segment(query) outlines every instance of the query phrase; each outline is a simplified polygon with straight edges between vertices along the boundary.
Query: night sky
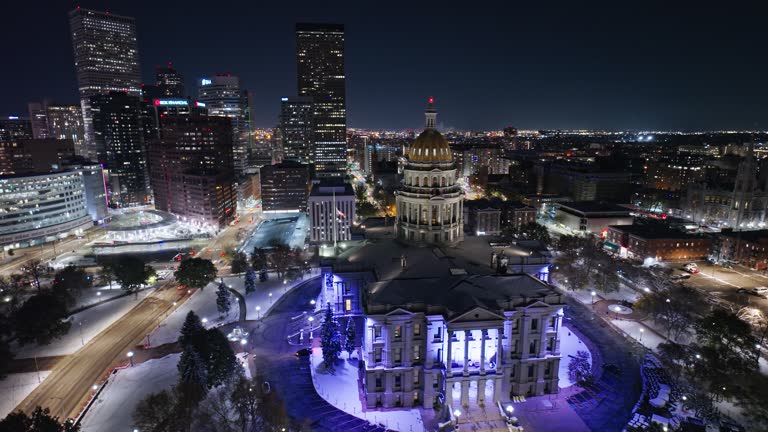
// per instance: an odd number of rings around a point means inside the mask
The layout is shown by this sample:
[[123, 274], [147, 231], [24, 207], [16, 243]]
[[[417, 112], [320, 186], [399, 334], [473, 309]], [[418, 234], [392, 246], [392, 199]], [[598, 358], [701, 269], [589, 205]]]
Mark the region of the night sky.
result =
[[281, 97], [296, 94], [294, 24], [299, 21], [339, 22], [346, 25], [347, 106], [349, 127], [392, 128], [422, 127], [424, 103], [429, 95], [436, 97], [440, 128], [499, 129], [507, 125], [528, 128], [674, 129], [679, 130], [768, 129], [768, 100], [767, 11], [764, 5], [740, 6], [735, 2], [719, 2], [716, 9], [697, 2], [688, 6], [640, 2], [616, 2], [596, 7], [570, 1], [539, 6], [507, 1], [490, 8], [478, 2], [417, 2], [400, 3], [376, 1], [337, 2], [255, 1], [125, 1], [5, 1], [0, 16], [0, 36], [3, 42], [0, 82], [0, 114], [26, 114], [26, 103], [48, 97], [61, 102], [78, 101], [67, 12], [76, 5], [136, 17], [143, 81], [154, 82], [154, 66], [171, 60], [187, 79], [187, 92], [194, 96], [197, 78], [219, 72], [232, 72], [254, 95], [256, 125], [275, 126]]

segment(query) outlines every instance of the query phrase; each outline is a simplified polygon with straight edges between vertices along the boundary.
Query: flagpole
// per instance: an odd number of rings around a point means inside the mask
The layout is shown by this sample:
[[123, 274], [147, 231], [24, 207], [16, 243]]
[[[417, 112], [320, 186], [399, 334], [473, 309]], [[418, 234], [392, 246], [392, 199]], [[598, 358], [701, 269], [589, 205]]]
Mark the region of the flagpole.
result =
[[334, 243], [334, 253], [335, 253], [337, 245], [337, 237], [338, 232], [337, 227], [337, 219], [338, 215], [337, 213], [338, 211], [336, 206], [335, 189], [333, 191], [333, 208], [334, 206], [332, 213], [333, 221]]

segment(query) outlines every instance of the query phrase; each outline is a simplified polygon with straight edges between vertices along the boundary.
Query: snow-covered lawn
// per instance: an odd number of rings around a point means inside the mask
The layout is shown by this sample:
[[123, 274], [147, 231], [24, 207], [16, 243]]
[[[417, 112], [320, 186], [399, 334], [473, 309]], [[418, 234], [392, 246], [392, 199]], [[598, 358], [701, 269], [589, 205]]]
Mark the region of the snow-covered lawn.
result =
[[[320, 270], [317, 268], [312, 268], [309, 275], [305, 275], [303, 279], [285, 283], [280, 279], [278, 279], [276, 273], [270, 272], [268, 276], [268, 280], [264, 282], [259, 282], [257, 277], [256, 291], [246, 295], [244, 285], [244, 276], [224, 277], [225, 282], [240, 293], [245, 296], [246, 302], [246, 320], [255, 320], [266, 315], [273, 305], [277, 303], [280, 298], [294, 287], [310, 278], [318, 275]], [[306, 299], [309, 302], [313, 299]], [[257, 306], [261, 309], [257, 311]]]
[[590, 363], [591, 365], [592, 357], [589, 348], [581, 341], [579, 337], [568, 328], [564, 326], [560, 330], [560, 346], [561, 360], [559, 366], [559, 382], [558, 384], [560, 388], [565, 388], [574, 385], [575, 383], [571, 381], [568, 375], [568, 367], [570, 360], [570, 355], [575, 357], [578, 351], [586, 351], [589, 355]]
[[49, 375], [50, 371], [41, 371], [39, 374], [35, 372], [10, 374], [0, 382], [0, 391], [3, 395], [0, 399], [0, 418], [3, 418], [13, 411], [19, 403], [23, 400]]
[[23, 347], [19, 347], [14, 343], [12, 347], [16, 354], [16, 358], [26, 358], [65, 355], [71, 354], [77, 351], [85, 344], [128, 312], [144, 298], [151, 293], [152, 289], [141, 291], [138, 295], [138, 300], [132, 295], [118, 298], [90, 308], [69, 317], [72, 323], [69, 333], [45, 346], [39, 346], [32, 344], [28, 344]]
[[329, 403], [335, 407], [359, 418], [367, 420], [374, 424], [382, 424], [392, 430], [421, 432], [425, 430], [420, 410], [403, 408], [403, 409], [364, 411], [364, 405], [360, 399], [358, 379], [358, 367], [348, 362], [348, 355], [345, 351], [340, 357], [333, 374], [319, 372], [318, 368], [322, 362], [322, 348], [313, 348], [311, 359], [311, 366], [314, 386], [319, 395]]
[[[211, 328], [238, 321], [239, 317], [239, 305], [237, 299], [233, 296], [230, 297], [231, 303], [231, 310], [222, 318], [217, 309], [216, 300], [216, 293], [219, 281], [208, 285], [204, 290], [198, 290], [192, 293], [192, 295], [177, 308], [154, 330], [150, 333], [150, 342], [152, 346], [158, 346], [164, 344], [175, 342], [179, 336], [182, 325], [189, 311], [193, 311], [202, 319], [206, 320], [205, 326]], [[227, 278], [225, 278], [225, 283], [228, 283]]]
[[172, 354], [160, 359], [156, 359], [122, 369], [110, 377], [108, 382], [90, 409], [82, 420], [82, 432], [125, 431], [133, 430], [132, 414], [139, 401], [151, 393], [155, 393], [165, 389], [170, 389], [178, 380], [177, 364], [181, 354]]

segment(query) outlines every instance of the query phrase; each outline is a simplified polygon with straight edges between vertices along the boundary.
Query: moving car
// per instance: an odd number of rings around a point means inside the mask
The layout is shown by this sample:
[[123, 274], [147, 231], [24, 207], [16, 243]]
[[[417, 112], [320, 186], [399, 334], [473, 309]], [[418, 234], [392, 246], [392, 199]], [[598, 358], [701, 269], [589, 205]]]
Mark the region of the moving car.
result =
[[758, 296], [765, 297], [768, 295], [768, 287], [762, 286], [758, 286], [760, 287], [756, 287], [752, 288], [751, 293]]
[[671, 276], [670, 279], [674, 281], [679, 280], [689, 279], [692, 276], [689, 274], [677, 274]]

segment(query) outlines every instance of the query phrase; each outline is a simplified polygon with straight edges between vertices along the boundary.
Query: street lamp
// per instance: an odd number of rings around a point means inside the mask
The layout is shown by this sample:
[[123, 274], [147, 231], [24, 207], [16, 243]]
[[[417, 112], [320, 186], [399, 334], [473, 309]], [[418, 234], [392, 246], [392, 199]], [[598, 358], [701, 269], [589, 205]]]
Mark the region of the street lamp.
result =
[[240, 340], [240, 345], [242, 346], [244, 354], [246, 352], [246, 348], [247, 340], [244, 338]]
[[453, 413], [453, 414], [457, 419], [458, 422], [458, 419], [461, 415], [462, 414], [460, 410], [458, 409], [456, 409]]
[[593, 305], [594, 307], [596, 293], [595, 291], [591, 291], [592, 306]]
[[272, 297], [273, 295], [271, 291], [268, 295], [268, 296], [270, 300], [270, 304], [272, 304]]
[[133, 367], [134, 365], [133, 360], [134, 352], [130, 351], [127, 354], [127, 355], [129, 359], [130, 366]]
[[506, 412], [511, 416], [512, 415], [514, 411], [514, 407], [512, 405], [508, 405], [506, 408]]
[[205, 325], [208, 321], [208, 319], [206, 318], [202, 318], [202, 324], [204, 324]]
[[261, 308], [260, 306], [256, 306], [257, 315], [257, 319], [260, 319], [260, 312]]
[[310, 302], [310, 304], [314, 306], [316, 303], [316, 302], [313, 298]]
[[644, 329], [642, 328], [640, 328], [640, 336], [639, 341], [642, 342], [642, 338], [644, 331]]

